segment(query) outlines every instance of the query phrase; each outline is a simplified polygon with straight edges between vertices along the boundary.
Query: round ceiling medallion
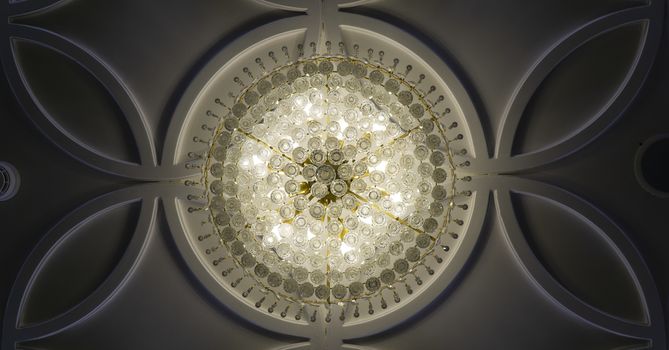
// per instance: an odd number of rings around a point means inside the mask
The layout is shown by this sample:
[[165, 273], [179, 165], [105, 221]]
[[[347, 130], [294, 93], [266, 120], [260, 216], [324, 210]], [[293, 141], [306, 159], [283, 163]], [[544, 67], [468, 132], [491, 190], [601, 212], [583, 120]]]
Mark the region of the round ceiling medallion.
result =
[[[303, 44], [290, 49], [286, 46], [263, 48], [270, 60], [262, 60], [259, 50], [237, 57], [215, 73], [198, 95], [199, 103], [188, 112], [194, 116], [188, 129], [197, 132], [190, 147], [191, 166], [201, 168], [201, 178], [186, 181], [186, 185], [202, 189], [202, 196], [190, 196], [185, 227], [200, 262], [227, 294], [268, 316], [291, 323], [332, 322], [333, 318], [346, 325], [377, 319], [420, 297], [428, 288], [445, 288], [455, 275], [449, 268], [466, 237], [474, 196], [467, 186], [468, 144], [464, 115], [450, 90], [440, 77], [414, 71], [435, 72], [417, 59], [400, 65], [399, 58], [383, 59], [392, 49], [367, 49], [368, 57], [361, 57], [359, 44], [352, 45], [354, 55], [347, 55], [341, 43], [339, 53], [305, 55]], [[460, 257], [453, 270], [461, 268], [464, 257]], [[473, 244], [467, 243], [466, 256]], [[433, 299], [439, 291], [428, 293]]]

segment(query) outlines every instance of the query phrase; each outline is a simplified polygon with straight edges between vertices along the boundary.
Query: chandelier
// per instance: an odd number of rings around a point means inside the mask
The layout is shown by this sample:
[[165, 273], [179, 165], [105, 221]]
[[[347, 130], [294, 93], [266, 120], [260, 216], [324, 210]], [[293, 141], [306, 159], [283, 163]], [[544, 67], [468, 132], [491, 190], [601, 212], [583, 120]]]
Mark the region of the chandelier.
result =
[[[229, 284], [235, 289], [244, 279], [252, 281], [242, 294], [246, 298], [256, 289], [261, 291], [255, 305], [272, 313], [281, 305], [280, 316], [285, 318], [292, 306], [296, 321], [302, 318], [305, 305], [325, 306], [328, 311], [327, 322], [331, 319], [330, 304], [342, 306], [342, 321], [348, 304], [355, 305], [353, 316], [358, 318], [360, 301], [378, 298], [382, 309], [388, 308], [388, 298], [399, 304], [402, 296], [413, 294], [409, 277], [419, 286], [423, 283], [417, 271], [423, 268], [429, 276], [435, 273], [426, 260], [442, 263], [441, 253], [450, 251], [449, 242], [459, 237], [448, 229], [452, 223], [463, 225], [462, 220], [452, 218], [458, 181], [457, 167], [449, 142], [462, 140], [462, 133], [447, 138], [447, 131], [457, 127], [457, 122], [445, 126], [433, 108], [437, 103], [428, 101], [424, 92], [405, 77], [413, 69], [409, 64], [403, 74], [397, 71], [398, 60], [390, 67], [355, 56], [337, 55], [314, 55], [306, 58], [301, 53], [298, 59], [266, 71], [260, 58], [256, 60], [265, 73], [257, 78], [245, 68], [252, 83], [246, 84], [236, 76], [234, 80], [242, 88], [230, 104], [215, 100], [226, 113], [212, 115], [217, 119], [202, 168], [205, 206], [190, 211], [205, 210], [214, 234], [199, 235], [200, 241], [214, 236], [226, 253], [224, 257], [214, 260], [214, 266], [227, 261], [229, 266], [221, 272], [223, 276], [236, 276]], [[368, 313], [374, 314], [373, 304], [368, 302]]]

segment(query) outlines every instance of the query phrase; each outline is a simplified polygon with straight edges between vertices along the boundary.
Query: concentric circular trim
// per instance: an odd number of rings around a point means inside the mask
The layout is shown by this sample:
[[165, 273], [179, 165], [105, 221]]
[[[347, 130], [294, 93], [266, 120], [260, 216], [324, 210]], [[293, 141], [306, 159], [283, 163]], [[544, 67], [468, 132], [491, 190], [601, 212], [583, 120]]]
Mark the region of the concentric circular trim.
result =
[[20, 177], [18, 172], [14, 166], [8, 162], [4, 162], [0, 161], [0, 201], [6, 201], [11, 199], [17, 194], [20, 187]]
[[[432, 111], [433, 102], [427, 102], [423, 92], [412, 82], [390, 69], [363, 59], [338, 55], [304, 57], [271, 70], [247, 86], [237, 78], [233, 80], [244, 87], [234, 98], [234, 104], [230, 107], [217, 98], [215, 102], [227, 110], [223, 116], [214, 115], [219, 121], [209, 142], [210, 148], [204, 156], [202, 183], [205, 188], [205, 208], [215, 233], [234, 265], [222, 271], [224, 276], [240, 271], [237, 278], [230, 283], [234, 289], [244, 279], [253, 280], [252, 284], [241, 296], [248, 297], [257, 285], [264, 296], [254, 304], [258, 309], [270, 295], [274, 302], [267, 311], [271, 313], [280, 300], [300, 305], [295, 318], [299, 320], [305, 305], [344, 305], [350, 303], [355, 305], [354, 317], [358, 318], [358, 306], [360, 301], [376, 298], [381, 308], [385, 310], [388, 306], [383, 294], [387, 289], [395, 303], [400, 303], [401, 298], [396, 289], [397, 283], [404, 284], [406, 296], [414, 293], [407, 281], [408, 276], [414, 277], [416, 286], [422, 286], [421, 274], [433, 275], [436, 271], [425, 261], [430, 256], [440, 265], [444, 260], [443, 254], [450, 250], [448, 241], [457, 240], [458, 235], [447, 229], [452, 219], [451, 212], [456, 206], [454, 198], [458, 195], [470, 196], [472, 192], [457, 193], [455, 186], [457, 180], [468, 181], [469, 176], [458, 178], [457, 169], [449, 143], [463, 139], [462, 133], [449, 140], [444, 129], [452, 129], [456, 124], [445, 126]], [[415, 246], [405, 250], [406, 258], [397, 259], [391, 266], [360, 282], [352, 280], [348, 286], [342, 285], [333, 280], [334, 267], [327, 263], [326, 277], [327, 283], [315, 286], [303, 280], [308, 278], [306, 269], [301, 284], [292, 275], [296, 270], [284, 270], [284, 275], [269, 269], [259, 262], [258, 248], [251, 252], [245, 250], [248, 239], [244, 242], [237, 240], [239, 235], [252, 237], [248, 225], [236, 226], [236, 233], [231, 226], [220, 227], [217, 223], [218, 213], [225, 213], [224, 206], [228, 201], [223, 198], [221, 181], [213, 181], [210, 176], [223, 177], [223, 163], [229, 156], [234, 137], [245, 138], [268, 147], [280, 161], [282, 157], [291, 160], [290, 156], [281, 153], [281, 144], [273, 146], [248, 133], [253, 126], [243, 119], [255, 114], [255, 123], [262, 123], [266, 111], [275, 108], [281, 99], [271, 94], [275, 91], [288, 86], [284, 99], [292, 95], [290, 85], [284, 85], [302, 78], [318, 79], [324, 74], [328, 82], [331, 74], [337, 77], [353, 75], [349, 82], [364, 79], [362, 90], [371, 86], [367, 93], [377, 107], [388, 102], [388, 96], [401, 99], [395, 101], [396, 111], [405, 108], [405, 113], [416, 124], [410, 127], [399, 118], [397, 124], [404, 134], [398, 140], [411, 135], [408, 139], [429, 145], [434, 155], [442, 154], [443, 159], [430, 157], [429, 162], [436, 166], [445, 162], [444, 179], [434, 183], [433, 200], [446, 212], [439, 216], [444, 224], [438, 224], [429, 213], [427, 218], [435, 222], [435, 227], [442, 226], [435, 233], [429, 234], [410, 226], [405, 220], [392, 215], [393, 219], [419, 233]], [[251, 108], [262, 99], [267, 99], [270, 106], [254, 114]], [[448, 187], [434, 193], [446, 178]], [[445, 155], [436, 149], [441, 142], [437, 138], [443, 141], [442, 145]], [[240, 157], [237, 150], [233, 161], [235, 166]], [[368, 302], [369, 314], [373, 314], [372, 301]], [[455, 219], [455, 223], [460, 226], [465, 225], [463, 220]], [[226, 257], [212, 261], [218, 266]], [[348, 86], [349, 92], [358, 91], [361, 87], [353, 88]], [[374, 87], [383, 92], [374, 96]], [[434, 139], [425, 136], [434, 130]], [[458, 204], [461, 209], [467, 209], [467, 204]], [[226, 215], [225, 224], [229, 224], [230, 216]], [[237, 176], [237, 170], [227, 176]], [[235, 204], [235, 210], [240, 210], [239, 205]], [[286, 316], [287, 306], [281, 317]], [[209, 254], [215, 247], [204, 252]], [[213, 169], [214, 164], [218, 164], [218, 169]], [[425, 115], [424, 122], [418, 120]], [[342, 308], [342, 321], [345, 314]], [[443, 207], [439, 201], [445, 201]]]
[[669, 198], [669, 193], [661, 190], [650, 184], [647, 180], [643, 170], [643, 159], [649, 148], [661, 141], [665, 141], [669, 140], [669, 134], [661, 134], [652, 137], [645, 141], [638, 149], [635, 156], [634, 165], [634, 170], [637, 180], [642, 188], [655, 196], [662, 198]]
[[[188, 264], [204, 265], [207, 274], [199, 276], [215, 296], [249, 319], [270, 329], [280, 331], [290, 324], [301, 327], [310, 321], [329, 322], [334, 318], [341, 319], [340, 329], [350, 338], [361, 332], [374, 333], [391, 326], [421, 309], [452, 281], [461, 269], [476, 241], [482, 217], [478, 211], [487, 209], [474, 203], [485, 198], [470, 191], [467, 182], [471, 179], [466, 168], [479, 149], [480, 138], [471, 139], [478, 133], [476, 115], [466, 92], [450, 69], [425, 46], [412, 41], [408, 47], [382, 35], [361, 28], [346, 26], [348, 45], [339, 44], [340, 53], [360, 51], [366, 53], [363, 58], [356, 54], [354, 58], [371, 65], [378, 65], [397, 73], [415, 66], [410, 74], [404, 73], [405, 80], [418, 91], [429, 95], [424, 100], [428, 105], [437, 106], [440, 112], [438, 118], [451, 141], [457, 141], [453, 153], [456, 168], [460, 168], [459, 191], [456, 195], [455, 220], [451, 232], [460, 236], [449, 244], [448, 252], [438, 249], [433, 252], [441, 259], [425, 259], [424, 264], [414, 271], [414, 275], [374, 296], [348, 303], [343, 302], [316, 304], [272, 300], [273, 296], [258, 288], [254, 281], [242, 274], [232, 258], [221, 264], [226, 254], [225, 245], [212, 240], [218, 236], [212, 224], [207, 224], [207, 204], [200, 195], [189, 196], [190, 207], [181, 207], [196, 215], [181, 216], [189, 244], [180, 248], [193, 248], [198, 259]], [[293, 64], [295, 59], [305, 59], [298, 30], [290, 30], [277, 34], [246, 49], [236, 43], [216, 57], [198, 76], [187, 92], [186, 100], [178, 105], [188, 123], [180, 132], [179, 148], [183, 158], [188, 153], [187, 167], [204, 169], [208, 151], [201, 149], [203, 143], [212, 145], [216, 127], [211, 125], [211, 120], [227, 114], [220, 101], [232, 107], [244, 89], [256, 80], [249, 82], [246, 75], [260, 76], [277, 66]], [[403, 41], [409, 36], [380, 22], [376, 23]], [[184, 182], [195, 190], [203, 187], [205, 179], [191, 179]], [[234, 269], [225, 268], [227, 263], [232, 264]], [[328, 57], [345, 57], [327, 53]], [[262, 59], [266, 53], [272, 60]], [[212, 234], [207, 234], [203, 229], [212, 230]], [[256, 310], [263, 312], [253, 313], [254, 301]], [[254, 59], [261, 68], [253, 66]], [[198, 272], [202, 267], [192, 266]], [[190, 138], [197, 142], [188, 144]]]

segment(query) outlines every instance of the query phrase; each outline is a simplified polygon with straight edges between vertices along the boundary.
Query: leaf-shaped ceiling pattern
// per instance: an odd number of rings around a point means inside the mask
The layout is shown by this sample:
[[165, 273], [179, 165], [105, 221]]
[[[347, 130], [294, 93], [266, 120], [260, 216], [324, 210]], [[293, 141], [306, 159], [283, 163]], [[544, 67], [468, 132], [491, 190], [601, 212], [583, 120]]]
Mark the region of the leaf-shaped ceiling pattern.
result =
[[565, 157], [597, 139], [599, 135], [612, 125], [635, 98], [650, 69], [660, 41], [663, 2], [655, 1], [647, 5], [629, 8], [604, 15], [574, 29], [551, 45], [545, 46], [517, 84], [503, 112], [499, 117], [500, 126], [497, 131], [494, 157], [487, 162], [473, 164], [476, 171], [487, 173], [510, 173], [534, 169]]
[[67, 328], [91, 315], [114, 295], [134, 269], [143, 251], [149, 234], [153, 228], [157, 207], [154, 193], [149, 185], [147, 190], [140, 189], [148, 187], [125, 188], [99, 197], [74, 210], [49, 231], [31, 253], [19, 274], [10, 295], [2, 330], [2, 347], [13, 348], [14, 342], [43, 337]]
[[[543, 183], [519, 178], [502, 176], [495, 181], [482, 180], [481, 184], [495, 189], [497, 207], [508, 242], [515, 252], [518, 260], [538, 288], [545, 291], [545, 295], [575, 315], [595, 326], [613, 333], [626, 335], [635, 338], [651, 340], [659, 348], [663, 347], [665, 340], [665, 326], [657, 288], [643, 259], [624, 231], [600, 210], [576, 195], [560, 188]], [[523, 196], [523, 202], [516, 201], [516, 210], [511, 196], [518, 198], [520, 192]], [[617, 276], [599, 276], [599, 274], [614, 274]], [[533, 196], [529, 202], [525, 196]], [[624, 307], [615, 303], [624, 303]]]
[[82, 301], [106, 279], [118, 262], [128, 245], [138, 219], [140, 203], [136, 202], [113, 208], [101, 215], [91, 218], [79, 226], [74, 227], [51, 251], [43, 260], [40, 268], [35, 274], [26, 298], [20, 321], [21, 325], [27, 325], [44, 321], [61, 314]]
[[[142, 179], [171, 178], [185, 175], [189, 172], [182, 167], [173, 167], [161, 168], [157, 166], [156, 154], [150, 130], [145, 117], [133, 95], [110, 67], [92, 52], [76, 43], [56, 33], [34, 27], [9, 23], [6, 28], [8, 37], [5, 50], [0, 51], [8, 81], [24, 110], [43, 133], [61, 148], [85, 164], [106, 172], [123, 176]], [[63, 86], [59, 85], [56, 89], [50, 88], [54, 82], [45, 83], [43, 78], [38, 78], [47, 93], [56, 97], [37, 96], [26, 74], [26, 69], [21, 66], [19, 48], [16, 44], [28, 42], [39, 45], [44, 50], [54, 50], [50, 58], [71, 74], [62, 74], [49, 72], [49, 76], [59, 77]], [[126, 150], [125, 139], [113, 140], [113, 148], [97, 140], [98, 134], [105, 132], [104, 126], [115, 125], [116, 130], [124, 130], [122, 135], [128, 135], [127, 128], [131, 131], [137, 162], [133, 162], [110, 154], [109, 150]], [[98, 117], [100, 111], [112, 108], [111, 116], [122, 116], [123, 120], [112, 117], [100, 119], [113, 123], [104, 124], [90, 128], [81, 127], [80, 115], [93, 119]], [[86, 114], [82, 109], [90, 107], [76, 95], [87, 97], [97, 96], [96, 113]], [[63, 81], [74, 85], [78, 94], [66, 94], [59, 90], [69, 88]], [[64, 105], [70, 107], [62, 107], [59, 96], [69, 98], [78, 97]], [[92, 93], [83, 87], [95, 88], [98, 93]], [[45, 67], [37, 66], [36, 70], [44, 72]], [[68, 119], [73, 130], [66, 129]], [[41, 98], [51, 102], [46, 107]], [[53, 59], [53, 55], [63, 55], [68, 58], [60, 57]], [[81, 134], [86, 135], [87, 142], [81, 139]], [[72, 76], [77, 78], [78, 82], [71, 80]], [[55, 105], [56, 113], [50, 110]], [[58, 118], [63, 118], [66, 122], [61, 122]]]
[[55, 50], [26, 40], [16, 39], [14, 43], [15, 56], [24, 78], [34, 98], [49, 115], [53, 123], [80, 142], [90, 146], [111, 158], [136, 163], [140, 162], [139, 157], [131, 131], [120, 108], [101, 83], [79, 64]]
[[9, 0], [8, 14], [11, 16], [17, 16], [34, 12], [41, 11], [54, 6], [57, 6], [58, 4], [68, 0]]
[[635, 282], [628, 269], [625, 261], [615, 247], [596, 227], [553, 203], [540, 197], [513, 193], [512, 198], [516, 216], [528, 242], [539, 259], [551, 274], [571, 292], [589, 304], [613, 315], [641, 323], [647, 322], [647, 316]]
[[511, 155], [534, 152], [557, 144], [591, 123], [617, 96], [621, 89], [621, 85], [625, 83], [634, 67], [644, 40], [647, 27], [644, 20], [625, 25], [604, 33], [592, 39], [574, 51], [564, 60], [546, 77], [529, 102], [522, 116], [516, 134]]

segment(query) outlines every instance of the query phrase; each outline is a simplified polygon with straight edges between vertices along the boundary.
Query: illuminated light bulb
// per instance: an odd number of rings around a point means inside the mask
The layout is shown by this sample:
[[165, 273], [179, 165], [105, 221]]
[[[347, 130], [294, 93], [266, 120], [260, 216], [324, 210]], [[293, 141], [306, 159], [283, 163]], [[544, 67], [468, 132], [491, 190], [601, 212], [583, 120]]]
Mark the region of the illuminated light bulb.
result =
[[341, 204], [337, 203], [330, 203], [327, 209], [327, 214], [330, 219], [336, 219], [341, 217], [343, 212], [343, 208]]
[[356, 139], [358, 135], [358, 131], [355, 127], [349, 126], [348, 126], [344, 128], [344, 135], [347, 140], [351, 141]]
[[348, 186], [345, 181], [341, 180], [334, 180], [330, 186], [331, 193], [337, 197], [341, 197], [346, 194], [348, 190]]
[[328, 152], [328, 161], [334, 165], [339, 165], [345, 160], [345, 156], [344, 154], [341, 150], [337, 149], [334, 149]]
[[391, 210], [393, 206], [393, 202], [389, 199], [387, 198], [385, 198], [381, 200], [381, 206], [386, 210]]
[[322, 218], [325, 214], [325, 209], [322, 204], [318, 203], [314, 203], [316, 204], [311, 205], [309, 209], [309, 213], [313, 218], [318, 219]]
[[362, 161], [355, 163], [355, 165], [353, 167], [353, 171], [355, 176], [363, 176], [367, 171], [367, 166], [365, 162], [363, 161]]
[[306, 235], [304, 234], [296, 234], [295, 236], [294, 234], [293, 243], [298, 247], [304, 247], [307, 243], [308, 239]]
[[295, 209], [292, 207], [288, 205], [283, 205], [279, 210], [279, 212], [282, 217], [283, 218], [288, 220], [293, 218], [295, 214]]
[[317, 235], [321, 234], [323, 231], [324, 230], [323, 223], [319, 221], [313, 221], [315, 222], [311, 222], [310, 227], [311, 232]]
[[323, 151], [318, 149], [313, 151], [312, 151], [309, 159], [316, 165], [320, 165], [324, 164], [327, 158], [326, 153]]
[[278, 143], [278, 147], [281, 152], [286, 153], [287, 153], [291, 152], [292, 148], [292, 141], [289, 139], [283, 139]]
[[352, 247], [354, 247], [358, 242], [358, 236], [354, 233], [349, 233], [345, 235], [344, 240], [346, 242], [347, 246], [353, 249]]
[[330, 235], [338, 235], [342, 230], [342, 224], [337, 221], [331, 221], [327, 226], [327, 230]]
[[309, 99], [303, 95], [296, 95], [293, 100], [294, 105], [298, 108], [305, 108], [307, 104], [308, 102], [309, 104]]
[[278, 231], [279, 235], [283, 238], [287, 238], [293, 235], [293, 229], [292, 225], [283, 223], [278, 226]]
[[359, 224], [359, 220], [356, 217], [352, 216], [349, 217], [345, 219], [344, 225], [347, 229], [352, 230], [358, 229], [357, 228]]
[[[354, 251], [345, 251], [344, 248], [345, 246], [348, 247], [347, 245], [342, 245], [341, 251], [344, 256], [345, 261], [350, 264], [355, 263], [357, 260], [357, 253]], [[348, 249], [350, 250], [350, 246]]]
[[284, 186], [285, 191], [289, 194], [294, 194], [298, 192], [300, 187], [298, 182], [293, 180], [290, 180], [286, 182]]
[[[369, 117], [364, 117], [360, 119], [360, 121], [359, 125], [362, 130], [368, 131], [372, 129], [372, 122]], [[362, 149], [366, 149], [369, 147], [366, 147]]]
[[391, 202], [392, 201], [398, 203], [402, 201], [402, 197], [400, 193], [394, 193], [390, 195]]
[[341, 240], [337, 237], [329, 237], [327, 240], [327, 244], [328, 248], [332, 250], [333, 252], [330, 256], [336, 259], [337, 258], [336, 251], [340, 248], [342, 244]]
[[330, 150], [330, 151], [338, 148], [340, 143], [340, 140], [336, 137], [332, 136], [328, 136], [326, 139], [325, 144], [326, 149]]
[[262, 240], [263, 245], [264, 245], [268, 248], [272, 248], [276, 245], [277, 241], [276, 237], [272, 235], [265, 235]]

